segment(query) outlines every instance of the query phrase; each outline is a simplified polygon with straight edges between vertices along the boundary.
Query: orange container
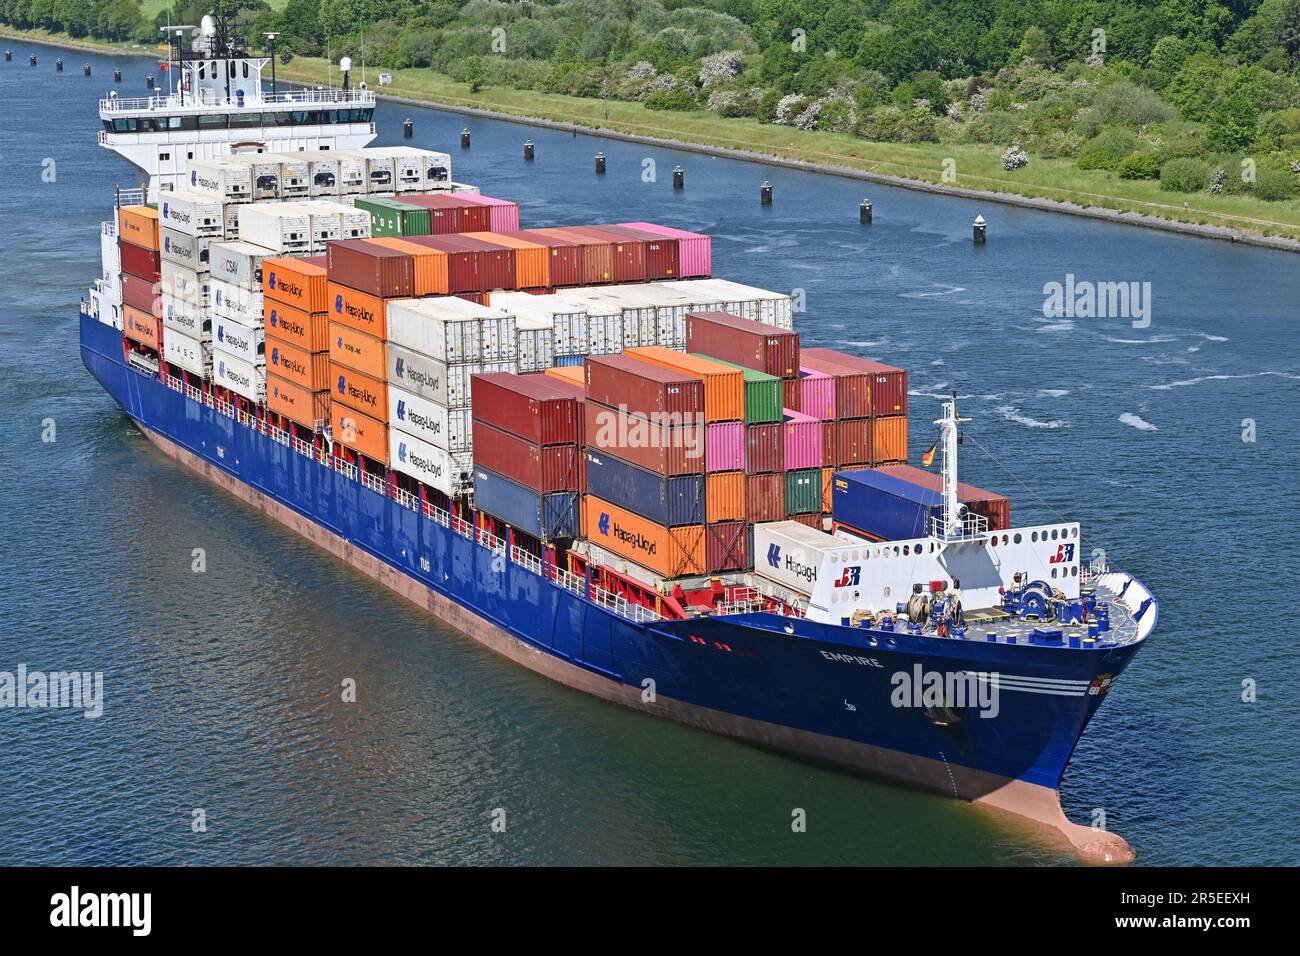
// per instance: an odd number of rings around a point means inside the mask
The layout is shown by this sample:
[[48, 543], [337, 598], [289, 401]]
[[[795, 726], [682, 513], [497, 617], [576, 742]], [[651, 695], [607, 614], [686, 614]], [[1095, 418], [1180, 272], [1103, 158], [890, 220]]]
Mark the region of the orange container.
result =
[[371, 240], [373, 243], [406, 253], [413, 257], [414, 269], [414, 283], [416, 296], [449, 294], [447, 255], [445, 251], [437, 250], [397, 237], [376, 237]]
[[832, 511], [832, 499], [833, 477], [835, 470], [833, 467], [822, 467], [822, 512], [829, 515]]
[[704, 574], [706, 562], [704, 525], [690, 525], [671, 528], [656, 524], [640, 516], [590, 495], [583, 495], [583, 526], [591, 543], [621, 556], [666, 578]]
[[706, 521], [711, 524], [717, 522], [738, 520], [743, 521], [746, 517], [745, 494], [745, 476], [743, 470], [732, 472], [715, 472], [707, 475], [706, 496]]
[[386, 300], [334, 282], [328, 282], [329, 317], [332, 322], [341, 323], [382, 340], [387, 338]]
[[280, 341], [273, 341], [266, 350], [267, 374], [274, 374], [313, 393], [329, 389], [329, 352], [312, 353], [295, 345]]
[[544, 370], [544, 374], [577, 386], [585, 390], [586, 386], [584, 366], [555, 366]]
[[385, 345], [384, 341], [362, 332], [340, 322], [329, 322], [329, 349], [331, 360], [354, 370], [379, 379], [385, 379], [387, 374]]
[[162, 331], [161, 320], [146, 312], [128, 305], [124, 305], [124, 335], [132, 340], [156, 350], [161, 349]]
[[332, 402], [330, 412], [331, 434], [335, 441], [370, 458], [387, 463], [389, 451], [388, 428], [384, 423], [337, 402]]
[[327, 273], [326, 267], [298, 258], [275, 258], [262, 261], [264, 298], [287, 304], [309, 313], [327, 311], [326, 289]]
[[388, 398], [386, 381], [372, 377], [348, 368], [336, 362], [330, 362], [329, 375], [332, 409], [341, 404], [366, 415], [380, 422], [387, 422]]
[[872, 455], [874, 464], [897, 463], [905, 463], [908, 455], [908, 419], [906, 415], [892, 415], [873, 418], [872, 429]]
[[324, 312], [310, 313], [270, 299], [264, 299], [264, 321], [266, 337], [290, 343], [310, 352], [325, 352], [329, 346], [328, 316]]
[[663, 346], [648, 346], [624, 350], [626, 355], [702, 379], [704, 383], [705, 417], [707, 422], [745, 421], [744, 385], [743, 372], [739, 369], [727, 366], [700, 356], [681, 353]]
[[268, 374], [266, 386], [267, 394], [266, 404], [269, 411], [282, 415], [292, 421], [307, 427], [313, 427], [315, 423], [329, 420], [330, 396], [328, 391], [312, 392], [280, 376]]
[[517, 289], [548, 288], [550, 273], [549, 265], [550, 251], [548, 247], [523, 239], [490, 232], [472, 232], [463, 234], [467, 237], [476, 239], [514, 250], [515, 274], [515, 285]]
[[159, 250], [159, 213], [156, 208], [141, 206], [121, 206], [118, 211], [118, 225], [120, 238], [133, 244], [155, 251]]

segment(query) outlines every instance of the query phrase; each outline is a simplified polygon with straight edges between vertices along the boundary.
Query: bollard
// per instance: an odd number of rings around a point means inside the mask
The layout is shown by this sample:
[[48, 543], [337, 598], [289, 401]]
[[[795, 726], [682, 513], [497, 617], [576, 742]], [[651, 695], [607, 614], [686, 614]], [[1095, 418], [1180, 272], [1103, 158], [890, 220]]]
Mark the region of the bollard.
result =
[[869, 224], [872, 222], [873, 208], [872, 202], [868, 199], [864, 199], [860, 204], [859, 210], [860, 212], [860, 223], [865, 224]]
[[114, 71], [114, 81], [118, 83], [122, 82], [122, 72], [119, 68]]
[[83, 68], [83, 74], [88, 77], [92, 75], [92, 70], [90, 64], [85, 64]]
[[678, 189], [684, 188], [684, 169], [680, 166], [676, 166], [672, 173], [673, 188]]
[[604, 152], [597, 152], [595, 159], [595, 170], [598, 175], [606, 174], [606, 158]]
[[403, 137], [408, 139], [413, 137], [413, 124], [412, 120], [408, 118], [403, 122]]
[[524, 159], [531, 162], [535, 157], [535, 148], [532, 140], [527, 140], [524, 145]]
[[151, 74], [146, 77], [146, 82], [147, 88], [151, 90], [155, 88], [155, 80], [154, 75]]
[[64, 68], [64, 62], [62, 58], [58, 58], [55, 65], [56, 67], [56, 72], [63, 72]]
[[8, 49], [5, 50], [4, 58], [6, 62], [12, 62], [12, 51]]
[[986, 238], [987, 224], [982, 215], [978, 215], [973, 224], [973, 241], [977, 244], [985, 244]]
[[37, 66], [37, 58], [34, 54], [29, 56], [29, 62], [31, 66]]
[[463, 128], [460, 134], [460, 144], [462, 148], [469, 148], [471, 144], [471, 136], [468, 128]]
[[773, 188], [769, 181], [764, 180], [760, 188], [760, 201], [762, 205], [771, 205], [773, 198]]

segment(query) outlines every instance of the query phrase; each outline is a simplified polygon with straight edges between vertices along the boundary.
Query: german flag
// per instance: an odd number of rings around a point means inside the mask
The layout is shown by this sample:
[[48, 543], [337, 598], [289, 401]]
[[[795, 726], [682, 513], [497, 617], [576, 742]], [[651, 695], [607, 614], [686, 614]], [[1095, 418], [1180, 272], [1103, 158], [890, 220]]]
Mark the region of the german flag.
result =
[[921, 460], [924, 467], [928, 469], [933, 463], [939, 443], [937, 439], [932, 446], [923, 455]]

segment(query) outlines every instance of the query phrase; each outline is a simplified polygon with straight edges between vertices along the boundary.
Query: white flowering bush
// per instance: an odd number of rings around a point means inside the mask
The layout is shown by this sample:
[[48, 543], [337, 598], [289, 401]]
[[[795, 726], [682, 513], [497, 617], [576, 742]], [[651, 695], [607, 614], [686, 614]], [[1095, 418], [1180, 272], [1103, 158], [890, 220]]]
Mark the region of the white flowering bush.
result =
[[778, 101], [773, 122], [778, 125], [793, 125], [797, 117], [801, 116], [808, 105], [808, 98], [799, 94], [787, 94]]
[[714, 85], [728, 81], [738, 76], [742, 69], [741, 51], [737, 50], [725, 50], [706, 57], [702, 60], [698, 77], [698, 81], [701, 88], [707, 89]]
[[1009, 171], [1014, 171], [1029, 165], [1029, 156], [1018, 144], [1009, 147], [1003, 155], [1002, 160], [1003, 168]]

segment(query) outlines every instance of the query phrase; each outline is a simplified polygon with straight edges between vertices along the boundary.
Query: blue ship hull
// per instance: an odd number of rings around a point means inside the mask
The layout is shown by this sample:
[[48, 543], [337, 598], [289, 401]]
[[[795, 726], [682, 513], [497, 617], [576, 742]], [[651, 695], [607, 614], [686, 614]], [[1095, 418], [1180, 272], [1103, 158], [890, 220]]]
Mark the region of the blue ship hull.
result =
[[[80, 319], [83, 363], [128, 414], [161, 449], [486, 645], [548, 676], [608, 700], [838, 767], [1001, 808], [1055, 827], [1076, 846], [1105, 844], [1097, 858], [1126, 859], [1122, 838], [1072, 825], [1060, 814], [1057, 787], [1078, 739], [1104, 697], [1086, 686], [1102, 675], [1120, 675], [1139, 644], [1083, 649], [985, 643], [893, 633], [887, 638], [857, 629], [765, 614], [682, 621], [635, 622], [515, 563], [396, 501], [125, 364], [120, 332], [84, 314]], [[1006, 673], [1041, 687], [1060, 685], [1070, 692], [1002, 692], [995, 719], [960, 712], [941, 719], [921, 708], [892, 705], [890, 675], [919, 666], [926, 671]]]

